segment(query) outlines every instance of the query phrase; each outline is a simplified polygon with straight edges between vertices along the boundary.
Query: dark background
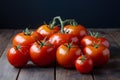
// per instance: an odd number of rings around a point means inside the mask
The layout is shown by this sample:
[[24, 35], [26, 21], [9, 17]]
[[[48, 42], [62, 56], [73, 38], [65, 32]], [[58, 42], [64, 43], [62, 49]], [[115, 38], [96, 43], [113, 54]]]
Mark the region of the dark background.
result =
[[43, 24], [44, 21], [48, 23], [52, 18], [56, 16], [60, 16], [64, 19], [69, 18], [73, 18], [81, 24], [87, 27], [101, 28], [105, 28], [120, 27], [120, 0], [0, 0], [0, 28], [24, 28], [29, 26], [27, 25], [31, 25], [31, 28], [36, 28], [40, 25]]

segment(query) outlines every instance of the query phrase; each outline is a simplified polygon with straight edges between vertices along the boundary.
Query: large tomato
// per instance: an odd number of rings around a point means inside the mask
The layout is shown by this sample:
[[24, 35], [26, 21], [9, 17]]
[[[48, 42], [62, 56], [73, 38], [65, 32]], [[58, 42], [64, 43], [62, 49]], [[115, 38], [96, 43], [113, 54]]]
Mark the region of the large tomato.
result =
[[42, 41], [40, 42], [36, 42], [31, 46], [30, 51], [30, 57], [33, 63], [39, 66], [48, 66], [54, 62], [55, 60], [56, 51], [55, 47], [50, 44], [49, 43], [45, 41], [46, 42]]
[[84, 54], [91, 57], [93, 61], [94, 66], [98, 67], [101, 66], [105, 65], [109, 60], [110, 56], [110, 52], [108, 48], [102, 45], [96, 45], [96, 43], [93, 47], [93, 45], [87, 46], [84, 48]]
[[16, 67], [24, 67], [27, 63], [29, 59], [29, 50], [27, 48], [23, 47], [20, 46], [20, 45], [16, 45], [18, 46], [13, 47], [8, 50], [7, 57], [10, 64]]
[[44, 37], [47, 37], [48, 38], [55, 33], [59, 32], [60, 28], [58, 26], [54, 26], [52, 27], [49, 25], [45, 25], [47, 24], [40, 26], [36, 31]]
[[78, 72], [79, 71], [81, 73], [88, 73], [92, 71], [93, 67], [93, 62], [91, 58], [87, 56], [87, 57], [83, 55], [79, 57], [78, 57], [76, 61], [75, 62], [75, 66]]
[[81, 50], [77, 45], [69, 43], [65, 43], [61, 45], [57, 48], [56, 55], [56, 59], [59, 65], [60, 65], [65, 68], [71, 68], [75, 67], [75, 61], [81, 54], [82, 56], [82, 51]]
[[55, 46], [55, 47], [59, 47], [61, 44], [71, 42], [78, 44], [79, 42], [79, 41], [78, 37], [77, 37], [73, 35], [69, 34], [65, 33], [67, 34], [63, 33], [55, 33], [57, 34], [53, 34], [49, 39], [49, 42]]
[[22, 46], [29, 48], [35, 41], [43, 39], [43, 37], [37, 32], [31, 32], [26, 28], [27, 29], [23, 32], [17, 34], [13, 39], [13, 45], [15, 45], [15, 46], [19, 44]]
[[64, 28], [64, 30], [68, 32], [68, 33], [76, 36], [81, 40], [84, 36], [88, 35], [87, 29], [83, 26], [81, 25], [66, 25]]
[[95, 43], [104, 45], [105, 46], [109, 48], [109, 41], [104, 37], [102, 37], [89, 35], [84, 37], [83, 37], [81, 41], [82, 48], [83, 47], [84, 47], [88, 45], [94, 45]]

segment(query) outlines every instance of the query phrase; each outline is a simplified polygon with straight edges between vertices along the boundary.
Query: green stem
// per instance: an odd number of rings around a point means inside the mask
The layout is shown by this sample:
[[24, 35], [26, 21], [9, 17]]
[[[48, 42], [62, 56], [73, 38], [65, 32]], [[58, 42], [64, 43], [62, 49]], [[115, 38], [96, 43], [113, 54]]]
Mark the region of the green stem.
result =
[[53, 29], [56, 23], [56, 18], [53, 18], [52, 23], [49, 24], [51, 30], [52, 29]]
[[53, 20], [57, 20], [58, 19], [60, 23], [61, 27], [61, 33], [64, 33], [64, 25], [62, 24], [64, 24], [60, 16], [56, 16], [56, 18], [55, 16]]
[[95, 33], [94, 37], [97, 38], [98, 38], [99, 34], [98, 32], [96, 33]]

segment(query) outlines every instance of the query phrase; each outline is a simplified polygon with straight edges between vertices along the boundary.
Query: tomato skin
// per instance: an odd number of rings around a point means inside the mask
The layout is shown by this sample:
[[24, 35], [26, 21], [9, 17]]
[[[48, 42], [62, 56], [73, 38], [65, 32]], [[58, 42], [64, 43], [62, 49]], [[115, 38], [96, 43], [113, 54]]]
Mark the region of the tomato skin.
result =
[[56, 26], [51, 29], [49, 25], [43, 25], [39, 27], [36, 31], [44, 37], [47, 37], [48, 38], [55, 33], [59, 32], [60, 28], [57, 26]]
[[77, 26], [70, 25], [66, 25], [64, 28], [64, 30], [68, 32], [68, 33], [73, 35], [78, 36], [79, 39], [81, 40], [84, 36], [88, 35], [87, 29], [83, 26], [81, 25], [75, 25]]
[[30, 57], [33, 63], [39, 66], [48, 66], [54, 62], [55, 60], [55, 59], [56, 55], [55, 57], [56, 52], [55, 47], [51, 45], [52, 46], [41, 46], [37, 43], [36, 42], [31, 46], [30, 51]]
[[20, 33], [18, 33], [13, 39], [13, 45], [15, 46], [20, 44], [20, 45], [25, 47], [30, 48], [30, 47], [35, 41], [43, 39], [43, 37], [37, 32], [32, 32], [31, 35], [26, 35], [22, 32]]
[[71, 47], [69, 50], [68, 47], [65, 45], [68, 45], [68, 43], [66, 43], [61, 45], [57, 48], [56, 55], [56, 59], [59, 65], [60, 65], [65, 68], [74, 68], [75, 66], [74, 67], [75, 63], [75, 60], [82, 54], [81, 50], [77, 45], [73, 44], [74, 45], [71, 45], [75, 47]]
[[92, 36], [86, 36], [84, 37], [83, 38], [80, 42], [83, 48], [86, 46], [90, 45], [94, 45], [94, 43], [100, 44], [106, 46], [108, 49], [110, 45], [109, 42], [106, 38], [102, 37], [96, 38]]
[[78, 37], [74, 36], [75, 35], [61, 33], [58, 33], [54, 34], [50, 37], [48, 41], [56, 47], [58, 47], [62, 44], [70, 42], [72, 42], [76, 44], [79, 44], [79, 40]]
[[79, 56], [75, 62], [75, 66], [77, 71], [81, 73], [90, 73], [93, 69], [93, 62], [91, 58], [87, 56], [88, 57], [84, 57], [86, 58], [83, 62], [82, 60], [82, 56]]
[[23, 47], [19, 50], [18, 50], [14, 47], [13, 47], [9, 49], [7, 55], [7, 56], [9, 63], [15, 67], [24, 67], [27, 63], [29, 59], [29, 50], [27, 48]]
[[99, 45], [98, 48], [96, 48], [93, 46], [86, 46], [84, 49], [84, 54], [91, 57], [93, 61], [95, 67], [105, 66], [103, 65], [107, 64], [108, 60], [109, 62], [110, 56], [110, 52], [108, 48], [102, 45]]
[[109, 48], [110, 44], [108, 40], [106, 38], [102, 37], [100, 37], [99, 39], [98, 37], [98, 42], [100, 40], [102, 45], [103, 45], [108, 48]]
[[81, 40], [81, 44], [83, 48], [88, 45], [93, 45], [94, 44], [95, 38], [91, 36], [87, 36], [83, 37], [83, 39]]

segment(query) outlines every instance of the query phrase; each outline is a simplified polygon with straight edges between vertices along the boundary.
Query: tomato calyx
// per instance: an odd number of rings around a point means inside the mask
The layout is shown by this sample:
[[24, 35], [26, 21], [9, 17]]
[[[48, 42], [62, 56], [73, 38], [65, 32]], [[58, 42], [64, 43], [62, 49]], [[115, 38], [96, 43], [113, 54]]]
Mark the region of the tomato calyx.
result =
[[20, 50], [21, 48], [20, 44], [19, 43], [16, 47], [15, 45], [16, 50]]
[[80, 60], [83, 62], [88, 58], [84, 57], [86, 56], [82, 54], [82, 58]]
[[67, 47], [67, 51], [66, 49], [67, 53], [71, 48], [75, 48], [77, 46], [73, 46], [73, 44], [74, 43], [70, 42], [66, 44], [62, 44]]
[[40, 47], [47, 46], [51, 46], [51, 44], [48, 44], [46, 40], [48, 38], [46, 37], [41, 41], [38, 40], [37, 43], [38, 45], [39, 43]]
[[63, 46], [66, 46], [68, 49], [68, 51], [71, 47], [72, 49], [72, 43], [67, 43], [69, 44]]
[[96, 32], [91, 32], [90, 30], [89, 34], [90, 32], [90, 35], [96, 38], [99, 38], [99, 33], [98, 32], [94, 33]]
[[23, 31], [24, 35], [29, 36], [33, 33], [27, 28]]
[[93, 48], [98, 48], [100, 46], [101, 40], [99, 40], [97, 44], [95, 41], [93, 46], [95, 47]]
[[94, 44], [94, 48], [98, 48], [100, 46], [98, 44]]

